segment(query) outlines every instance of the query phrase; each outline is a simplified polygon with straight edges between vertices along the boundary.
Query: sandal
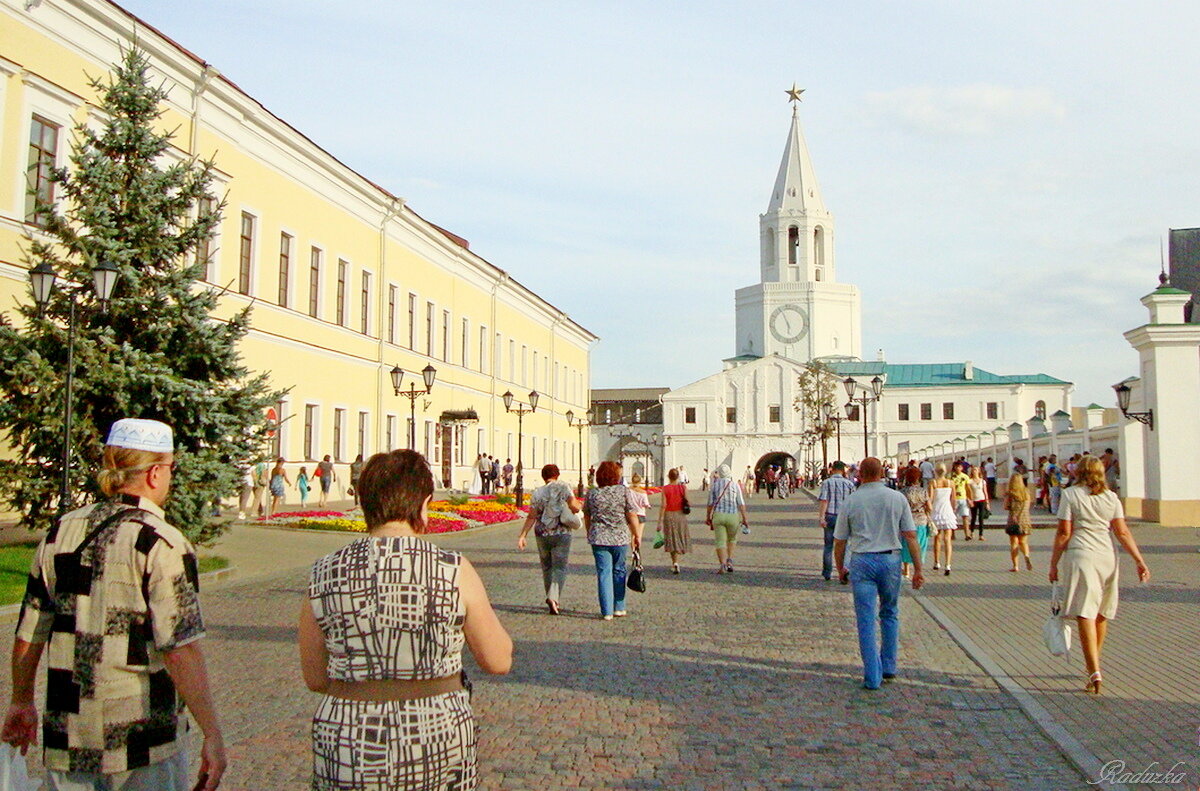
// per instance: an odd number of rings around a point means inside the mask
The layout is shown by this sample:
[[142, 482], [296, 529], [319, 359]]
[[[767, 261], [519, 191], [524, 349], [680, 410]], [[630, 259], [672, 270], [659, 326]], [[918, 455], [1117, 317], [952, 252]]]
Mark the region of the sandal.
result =
[[545, 599], [546, 603], [551, 614], [556, 615], [560, 613], [559, 607], [557, 602], [551, 599]]
[[1102, 674], [1098, 671], [1090, 675], [1085, 691], [1095, 695], [1101, 695]]

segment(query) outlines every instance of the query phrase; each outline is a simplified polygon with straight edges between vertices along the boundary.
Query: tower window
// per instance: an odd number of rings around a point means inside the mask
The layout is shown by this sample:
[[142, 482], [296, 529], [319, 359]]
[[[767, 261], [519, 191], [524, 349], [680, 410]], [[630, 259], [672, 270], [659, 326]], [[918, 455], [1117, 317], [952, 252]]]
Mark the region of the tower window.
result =
[[798, 227], [792, 225], [788, 230], [788, 264], [791, 266], [796, 266], [798, 262], [798, 253], [800, 242], [800, 236]]
[[943, 402], [942, 407], [943, 419], [950, 420], [954, 419], [954, 402]]
[[771, 405], [769, 408], [769, 423], [781, 423], [781, 408], [777, 405]]
[[909, 404], [905, 403], [898, 404], [898, 419], [902, 421], [907, 421], [910, 419]]
[[1035, 403], [1035, 417], [1044, 421], [1046, 417], [1046, 405], [1044, 401], [1040, 400]]
[[824, 265], [824, 232], [822, 227], [818, 226], [813, 231], [814, 253], [813, 262], [818, 272]]
[[696, 407], [685, 407], [684, 414], [684, 422], [688, 424], [696, 424]]
[[736, 423], [737, 417], [737, 412], [736, 407], [726, 407], [726, 422], [730, 424]]

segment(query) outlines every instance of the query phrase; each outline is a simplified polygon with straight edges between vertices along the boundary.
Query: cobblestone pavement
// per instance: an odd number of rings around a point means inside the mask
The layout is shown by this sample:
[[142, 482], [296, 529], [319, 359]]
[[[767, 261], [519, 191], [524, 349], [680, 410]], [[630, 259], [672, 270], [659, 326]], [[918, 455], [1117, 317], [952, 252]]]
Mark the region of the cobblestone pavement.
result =
[[[782, 501], [752, 500], [753, 535], [742, 537], [735, 575], [715, 575], [710, 533], [700, 525], [682, 576], [672, 576], [662, 552], [647, 553], [648, 593], [629, 593], [629, 617], [609, 622], [597, 620], [591, 557], [582, 541], [575, 549], [561, 617], [545, 615], [535, 553], [516, 553], [514, 526], [438, 539], [441, 544], [464, 551], [478, 567], [517, 646], [514, 671], [503, 678], [473, 673], [481, 739], [482, 788], [491, 789], [973, 789], [1086, 789], [1083, 779], [995, 684], [910, 597], [902, 603], [901, 677], [877, 692], [862, 691], [848, 588], [820, 580], [815, 511], [805, 498]], [[231, 767], [225, 788], [259, 791], [305, 787], [309, 770], [308, 722], [318, 698], [304, 690], [296, 662], [295, 623], [307, 575], [301, 568], [210, 586], [203, 593], [209, 630], [205, 648], [230, 747]], [[293, 534], [274, 531], [282, 543]]]
[[1048, 613], [1049, 585], [1047, 575], [1054, 530], [1034, 530], [1030, 541], [1035, 571], [1010, 573], [1007, 538], [1000, 529], [989, 530], [985, 543], [956, 541], [952, 576], [935, 578], [922, 594], [942, 611], [1103, 764], [1121, 760], [1127, 772], [1152, 771], [1183, 773], [1184, 778], [1171, 787], [1200, 788], [1200, 619], [1197, 608], [1200, 602], [1200, 531], [1194, 528], [1167, 528], [1133, 522], [1132, 529], [1152, 572], [1151, 582], [1140, 586], [1132, 560], [1122, 552], [1119, 616], [1112, 622], [1103, 653], [1104, 693], [1099, 699], [1081, 692], [1086, 682], [1082, 653], [1076, 640], [1068, 659], [1050, 657], [1042, 643], [1040, 626]]

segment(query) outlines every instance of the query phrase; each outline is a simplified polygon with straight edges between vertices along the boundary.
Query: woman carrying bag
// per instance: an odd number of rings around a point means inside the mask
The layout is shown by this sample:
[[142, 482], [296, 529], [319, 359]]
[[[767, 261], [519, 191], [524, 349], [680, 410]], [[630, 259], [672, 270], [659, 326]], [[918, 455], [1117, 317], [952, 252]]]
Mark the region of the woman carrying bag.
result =
[[534, 529], [542, 573], [547, 605], [550, 613], [556, 615], [560, 613], [559, 602], [566, 578], [573, 530], [581, 526], [578, 514], [582, 507], [571, 491], [569, 485], [558, 480], [560, 471], [555, 464], [547, 464], [542, 469], [541, 474], [545, 484], [532, 492], [529, 512], [518, 537], [518, 549], [522, 551], [526, 548], [526, 537], [530, 529]]
[[1059, 582], [1059, 561], [1063, 561], [1063, 603], [1059, 615], [1063, 618], [1076, 618], [1089, 679], [1085, 691], [1100, 695], [1102, 678], [1100, 662], [1108, 621], [1115, 617], [1118, 603], [1118, 565], [1113, 539], [1114, 535], [1135, 561], [1140, 581], [1145, 582], [1151, 577], [1148, 568], [1126, 523], [1121, 502], [1107, 487], [1102, 463], [1097, 457], [1087, 456], [1079, 465], [1076, 484], [1064, 492], [1058, 510], [1058, 526], [1049, 572], [1050, 583]]

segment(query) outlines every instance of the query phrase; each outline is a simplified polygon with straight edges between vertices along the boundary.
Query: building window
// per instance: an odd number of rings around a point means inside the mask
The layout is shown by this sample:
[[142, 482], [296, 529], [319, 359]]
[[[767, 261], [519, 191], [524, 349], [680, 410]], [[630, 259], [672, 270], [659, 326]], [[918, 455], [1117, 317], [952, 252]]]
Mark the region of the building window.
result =
[[487, 368], [488, 327], [481, 326], [479, 332], [479, 342], [478, 367], [480, 372], [486, 372]]
[[769, 422], [774, 423], [781, 423], [781, 408], [777, 405], [769, 406]]
[[286, 233], [281, 233], [280, 239], [278, 304], [285, 308], [289, 306], [290, 261], [293, 237]]
[[860, 405], [856, 404], [851, 406], [846, 419], [851, 422], [858, 422], [860, 419]]
[[508, 345], [508, 381], [512, 382], [516, 382], [516, 348], [515, 341], [510, 338]]
[[920, 419], [924, 421], [932, 420], [932, 403], [922, 403], [920, 406]]
[[1044, 401], [1038, 400], [1035, 405], [1035, 417], [1042, 420], [1046, 420], [1046, 405]]
[[357, 437], [357, 454], [365, 457], [368, 451], [368, 433], [369, 413], [364, 411], [360, 411], [358, 416]]
[[56, 165], [56, 157], [60, 127], [34, 114], [31, 125], [27, 169], [28, 190], [26, 198], [26, 221], [39, 227], [45, 227], [48, 217], [45, 208], [54, 203], [54, 185], [51, 180], [52, 172]]
[[322, 256], [322, 251], [314, 246], [310, 251], [309, 304], [309, 315], [315, 318], [319, 317], [319, 306]]
[[427, 302], [425, 326], [426, 334], [426, 355], [433, 358], [434, 352], [435, 335], [434, 316], [435, 307], [433, 302]]
[[788, 266], [797, 266], [799, 257], [798, 253], [800, 244], [800, 236], [798, 227], [792, 225], [788, 230]]
[[305, 459], [309, 461], [315, 460], [317, 455], [316, 442], [316, 425], [318, 414], [318, 407], [309, 403], [305, 408], [304, 439], [304, 451]]
[[387, 342], [394, 344], [395, 339], [396, 302], [397, 290], [396, 286], [390, 285], [388, 293]]
[[898, 404], [898, 419], [902, 421], [906, 421], [910, 420], [909, 404], [905, 403]]
[[449, 356], [451, 340], [451, 319], [449, 311], [444, 310], [442, 313], [442, 346], [441, 359], [447, 363], [449, 360]]
[[[197, 245], [196, 258], [197, 263], [201, 268], [201, 279], [210, 281], [210, 271], [215, 248], [214, 241], [218, 229], [215, 225], [211, 232], [200, 239]], [[198, 203], [198, 219], [213, 213], [215, 206], [215, 200], [210, 197], [202, 197]]]
[[386, 420], [386, 434], [385, 438], [386, 444], [386, 450], [390, 451], [395, 449], [395, 439], [396, 419], [396, 415], [387, 415]]
[[239, 293], [250, 296], [251, 290], [251, 284], [254, 235], [254, 216], [246, 212], [241, 212], [239, 266]]
[[954, 404], [951, 402], [945, 402], [942, 406], [942, 415], [944, 420], [954, 420]]
[[696, 424], [696, 407], [685, 407], [684, 412], [684, 420], [685, 424]]
[[469, 322], [467, 318], [462, 318], [461, 323], [461, 365], [465, 368], [469, 367]]
[[999, 420], [999, 406], [998, 402], [987, 402], [985, 409], [986, 419], [991, 420]]
[[736, 407], [726, 407], [726, 422], [729, 424], [735, 424], [737, 417], [737, 412]]
[[339, 408], [334, 410], [333, 441], [333, 453], [334, 461], [339, 462], [343, 462], [343, 443], [345, 424], [346, 410]]
[[417, 295], [413, 293], [408, 293], [408, 324], [407, 328], [408, 342], [408, 348], [415, 351], [416, 345], [415, 330]]
[[371, 273], [364, 271], [361, 276], [361, 282], [360, 329], [361, 333], [365, 335], [369, 334], [369, 323], [370, 313], [369, 309], [371, 286]]
[[529, 385], [528, 376], [528, 347], [523, 345], [521, 346], [520, 368], [520, 382], [523, 387]]
[[347, 274], [349, 263], [343, 259], [339, 259], [337, 269], [336, 306], [335, 305], [336, 317], [336, 323], [344, 327], [346, 323], [346, 284]]

